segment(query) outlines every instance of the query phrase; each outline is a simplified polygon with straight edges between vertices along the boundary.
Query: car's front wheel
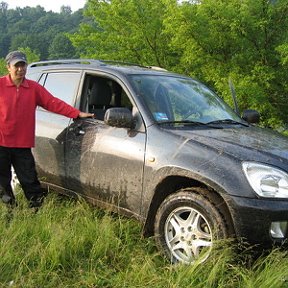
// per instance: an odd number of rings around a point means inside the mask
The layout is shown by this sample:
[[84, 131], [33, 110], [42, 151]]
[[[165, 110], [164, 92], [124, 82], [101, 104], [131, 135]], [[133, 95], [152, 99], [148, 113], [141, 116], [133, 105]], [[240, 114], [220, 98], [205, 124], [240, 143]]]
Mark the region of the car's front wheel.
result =
[[181, 190], [167, 197], [160, 206], [156, 215], [154, 230], [155, 233], [157, 246], [162, 249], [172, 262], [192, 263], [197, 259], [200, 261], [205, 261], [211, 252], [214, 240], [227, 237], [228, 233], [224, 218], [210, 200], [203, 196], [209, 192], [199, 188], [191, 188]]

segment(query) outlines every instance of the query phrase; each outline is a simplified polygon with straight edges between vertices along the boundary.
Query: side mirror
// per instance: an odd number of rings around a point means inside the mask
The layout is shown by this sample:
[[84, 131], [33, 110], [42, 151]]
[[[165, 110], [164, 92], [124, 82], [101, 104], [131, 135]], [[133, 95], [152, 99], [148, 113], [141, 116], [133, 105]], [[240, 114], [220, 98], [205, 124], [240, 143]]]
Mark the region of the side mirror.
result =
[[242, 115], [242, 119], [243, 119], [249, 123], [253, 124], [254, 123], [256, 124], [260, 122], [260, 115], [258, 111], [250, 109], [246, 110], [244, 110]]
[[135, 124], [132, 113], [128, 108], [118, 107], [114, 107], [116, 108], [109, 108], [106, 112], [104, 116], [104, 120], [105, 124], [106, 124], [113, 127], [124, 128], [131, 129], [135, 128]]

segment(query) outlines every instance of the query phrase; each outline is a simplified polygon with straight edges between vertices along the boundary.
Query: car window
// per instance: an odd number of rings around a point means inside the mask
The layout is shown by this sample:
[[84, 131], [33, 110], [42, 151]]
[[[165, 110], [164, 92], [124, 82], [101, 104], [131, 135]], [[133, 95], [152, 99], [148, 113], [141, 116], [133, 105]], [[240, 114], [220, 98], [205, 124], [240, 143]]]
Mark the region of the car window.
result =
[[43, 79], [43, 84], [40, 80], [40, 84], [44, 86], [52, 95], [62, 100], [71, 105], [73, 105], [74, 101], [77, 91], [80, 80], [80, 76], [81, 76], [80, 72], [63, 72], [59, 73], [48, 73], [46, 79], [42, 75], [41, 80]]
[[82, 92], [80, 107], [80, 110], [95, 114], [95, 118], [100, 120], [104, 120], [104, 115], [107, 109], [114, 107], [125, 107], [131, 110], [133, 106], [129, 98], [120, 84], [113, 80], [108, 78], [95, 76], [96, 75], [86, 75]]

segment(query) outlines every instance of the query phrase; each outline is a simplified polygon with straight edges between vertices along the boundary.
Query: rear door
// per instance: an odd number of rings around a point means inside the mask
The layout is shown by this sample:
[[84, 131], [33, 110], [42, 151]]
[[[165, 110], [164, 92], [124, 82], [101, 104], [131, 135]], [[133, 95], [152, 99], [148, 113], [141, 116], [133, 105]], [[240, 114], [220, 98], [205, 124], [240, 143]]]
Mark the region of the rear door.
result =
[[[36, 129], [36, 145], [33, 151], [40, 180], [46, 182], [61, 186], [65, 185], [65, 175], [64, 148], [63, 135], [65, 135], [68, 126], [71, 124], [72, 120], [64, 116], [49, 112], [38, 106], [36, 113], [37, 122]], [[63, 100], [67, 103], [73, 106], [76, 98], [78, 87], [81, 77], [81, 71], [74, 71], [70, 72], [64, 71], [66, 72], [52, 72], [43, 74], [39, 82], [42, 85], [54, 96]]]

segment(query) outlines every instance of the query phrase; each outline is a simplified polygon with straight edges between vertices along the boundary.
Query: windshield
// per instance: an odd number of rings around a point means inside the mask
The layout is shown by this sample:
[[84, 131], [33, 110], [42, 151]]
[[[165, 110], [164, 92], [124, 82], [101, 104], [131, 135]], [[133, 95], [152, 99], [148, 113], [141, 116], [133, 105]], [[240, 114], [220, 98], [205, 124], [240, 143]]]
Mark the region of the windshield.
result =
[[193, 79], [169, 76], [145, 75], [130, 75], [131, 79], [138, 94], [142, 96], [147, 106], [154, 118], [158, 123], [163, 122], [168, 122], [195, 121], [205, 123], [222, 120], [229, 121], [230, 119], [236, 122], [242, 122], [243, 120], [211, 90], [201, 83]]

